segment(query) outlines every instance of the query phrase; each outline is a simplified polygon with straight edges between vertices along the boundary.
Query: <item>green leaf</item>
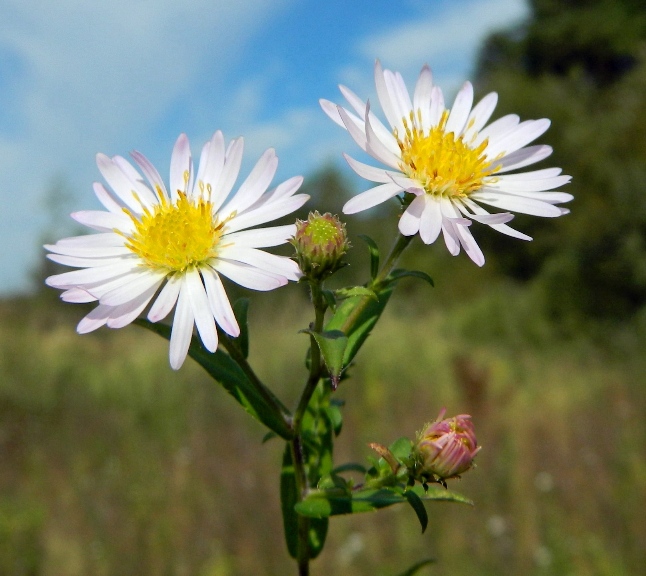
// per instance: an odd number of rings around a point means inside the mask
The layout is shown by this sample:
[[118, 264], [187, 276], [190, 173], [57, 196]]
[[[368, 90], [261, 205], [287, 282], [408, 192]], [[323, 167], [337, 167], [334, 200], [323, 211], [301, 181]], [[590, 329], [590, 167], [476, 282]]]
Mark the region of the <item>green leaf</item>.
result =
[[343, 366], [346, 367], [354, 357], [370, 333], [384, 309], [395, 287], [391, 285], [376, 292], [378, 300], [362, 296], [354, 296], [347, 299], [337, 306], [336, 311], [325, 327], [326, 331], [340, 330], [347, 336], [348, 340], [343, 359]]
[[240, 298], [233, 304], [233, 311], [240, 328], [240, 333], [238, 337], [232, 340], [236, 343], [242, 355], [245, 359], [248, 357], [249, 351], [248, 313], [249, 303], [250, 302], [248, 298]]
[[[289, 554], [293, 558], [299, 558], [298, 513], [295, 508], [297, 500], [297, 486], [291, 452], [291, 448], [288, 442], [284, 450], [280, 482], [281, 504], [284, 532]], [[309, 517], [308, 544], [309, 557], [313, 559], [317, 557], [324, 545], [328, 528], [328, 518], [318, 518]]]
[[379, 270], [380, 254], [379, 248], [374, 240], [368, 236], [363, 234], [358, 236], [368, 245], [370, 256], [370, 263], [371, 277], [374, 281], [377, 275]]
[[345, 350], [348, 343], [348, 339], [344, 333], [338, 330], [325, 331], [320, 333], [309, 330], [304, 330], [304, 332], [311, 334], [316, 341], [320, 349], [326, 366], [331, 377], [333, 389], [336, 389], [342, 371], [344, 366], [344, 360]]
[[[188, 354], [204, 368], [212, 378], [225, 388], [242, 406], [248, 413], [265, 425], [279, 436], [287, 440], [292, 436], [292, 431], [288, 425], [289, 411], [271, 391], [259, 382], [252, 382], [240, 365], [227, 354], [218, 348], [215, 353], [211, 353], [204, 348], [198, 338], [193, 337], [189, 349]], [[147, 328], [169, 340], [171, 332], [170, 326], [164, 324], [152, 323], [143, 319], [138, 319], [134, 322], [143, 327]]]
[[398, 575], [399, 576], [413, 576], [422, 568], [429, 565], [434, 563], [436, 561], [433, 559], [426, 559], [415, 564], [408, 569]]
[[409, 438], [405, 437], [401, 437], [393, 443], [388, 447], [390, 451], [399, 461], [404, 462], [409, 459], [413, 447], [413, 443]]
[[430, 276], [426, 273], [422, 271], [414, 270], [396, 269], [391, 272], [386, 280], [387, 282], [392, 283], [397, 282], [403, 278], [408, 277], [418, 278], [423, 280], [429, 283], [434, 288], [434, 282]]
[[339, 289], [335, 291], [335, 295], [340, 299], [348, 298], [354, 296], [368, 296], [378, 302], [377, 294], [372, 290], [364, 286], [353, 286], [355, 287], [343, 288]]
[[403, 494], [415, 512], [419, 520], [422, 529], [422, 533], [424, 533], [427, 527], [428, 523], [428, 515], [424, 505], [420, 497], [412, 490], [406, 490]]
[[335, 292], [327, 289], [323, 289], [322, 292], [323, 297], [328, 307], [333, 311], [336, 309], [336, 299]]
[[349, 495], [345, 491], [338, 489], [313, 491], [301, 502], [296, 505], [296, 510], [303, 515], [319, 518], [336, 515], [357, 513], [373, 511], [396, 504], [407, 502], [411, 504], [411, 495], [406, 496], [404, 492], [413, 492], [421, 500], [436, 500], [472, 504], [470, 500], [463, 496], [440, 487], [431, 485], [426, 492], [420, 485], [406, 490], [400, 487], [389, 487], [373, 489], [364, 489], [353, 492]]
[[344, 472], [351, 471], [358, 472], [365, 475], [367, 470], [364, 466], [358, 463], [345, 463], [347, 464], [340, 465], [334, 468], [332, 472], [334, 474], [339, 474]]

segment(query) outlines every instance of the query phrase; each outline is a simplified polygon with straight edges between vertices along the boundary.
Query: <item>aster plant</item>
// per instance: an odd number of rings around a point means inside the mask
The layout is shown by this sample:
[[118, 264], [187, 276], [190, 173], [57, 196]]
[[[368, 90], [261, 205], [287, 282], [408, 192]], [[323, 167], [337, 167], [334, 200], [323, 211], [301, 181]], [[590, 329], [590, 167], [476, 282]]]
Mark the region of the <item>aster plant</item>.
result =
[[[433, 85], [430, 67], [423, 67], [411, 98], [400, 74], [383, 69], [377, 60], [374, 71], [377, 94], [386, 122], [379, 120], [369, 105], [344, 86], [339, 87], [351, 109], [321, 99], [322, 108], [379, 166], [369, 165], [344, 155], [354, 172], [377, 185], [347, 201], [342, 211], [349, 215], [397, 198], [402, 209], [392, 250], [383, 261], [376, 243], [366, 236], [370, 257], [366, 283], [330, 291], [324, 283], [343, 266], [349, 245], [345, 225], [336, 216], [315, 211], [295, 224], [259, 227], [292, 213], [309, 199], [298, 191], [303, 178], [293, 177], [269, 189], [279, 162], [273, 149], [265, 151], [243, 182], [236, 187], [243, 154], [243, 138], [226, 143], [220, 130], [204, 145], [195, 171], [187, 136], [180, 135], [171, 155], [169, 189], [152, 163], [140, 152], [131, 152], [134, 165], [121, 156], [97, 155], [97, 165], [108, 186], [95, 182], [93, 191], [106, 210], [74, 212], [72, 218], [98, 233], [59, 240], [46, 248], [51, 260], [77, 269], [48, 277], [47, 285], [63, 290], [60, 298], [69, 303], [97, 303], [78, 324], [81, 335], [104, 326], [118, 329], [134, 322], [168, 338], [170, 366], [178, 370], [189, 355], [232, 395], [249, 414], [267, 427], [268, 435], [284, 441], [280, 492], [286, 543], [300, 576], [309, 574], [310, 563], [323, 549], [331, 516], [373, 511], [400, 503], [411, 505], [424, 531], [429, 520], [424, 501], [439, 500], [468, 503], [469, 499], [447, 488], [447, 482], [471, 469], [480, 447], [469, 415], [444, 418], [445, 409], [412, 440], [403, 437], [388, 446], [371, 442], [374, 454], [367, 464], [333, 464], [333, 442], [342, 429], [342, 404], [335, 393], [359, 350], [381, 316], [399, 280], [409, 276], [433, 282], [425, 272], [396, 268], [397, 260], [415, 236], [430, 245], [442, 235], [450, 254], [458, 255], [462, 248], [479, 267], [486, 261], [469, 228], [476, 221], [517, 239], [532, 239], [507, 225], [516, 212], [551, 218], [568, 212], [558, 205], [573, 199], [569, 194], [554, 190], [570, 181], [557, 167], [518, 173], [551, 154], [549, 145], [529, 145], [549, 127], [548, 119], [523, 121], [511, 114], [489, 123], [498, 98], [492, 92], [473, 107], [473, 87], [465, 82], [451, 109], [445, 107], [442, 90]], [[248, 359], [247, 298], [230, 303], [223, 278], [250, 290], [267, 291], [295, 282], [308, 284], [313, 310], [313, 321], [301, 331], [309, 340], [303, 386], [296, 406], [290, 410], [256, 374]], [[290, 242], [296, 251], [292, 259], [264, 250]], [[423, 560], [404, 573], [410, 575], [427, 563]], [[500, 211], [491, 213], [482, 204]], [[163, 322], [174, 311], [172, 321]]]

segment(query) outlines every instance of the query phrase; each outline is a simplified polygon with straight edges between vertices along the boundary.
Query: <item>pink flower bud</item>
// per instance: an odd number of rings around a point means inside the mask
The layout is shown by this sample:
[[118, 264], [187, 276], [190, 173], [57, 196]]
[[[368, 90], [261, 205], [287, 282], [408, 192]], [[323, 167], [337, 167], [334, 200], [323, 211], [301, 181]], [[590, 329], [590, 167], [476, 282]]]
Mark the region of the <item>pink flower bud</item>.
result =
[[418, 436], [415, 452], [418, 474], [423, 477], [442, 480], [455, 477], [472, 467], [474, 458], [480, 449], [477, 444], [474, 428], [469, 415], [459, 415], [451, 418], [443, 419], [446, 410], [442, 409], [437, 419], [429, 424], [425, 428]]

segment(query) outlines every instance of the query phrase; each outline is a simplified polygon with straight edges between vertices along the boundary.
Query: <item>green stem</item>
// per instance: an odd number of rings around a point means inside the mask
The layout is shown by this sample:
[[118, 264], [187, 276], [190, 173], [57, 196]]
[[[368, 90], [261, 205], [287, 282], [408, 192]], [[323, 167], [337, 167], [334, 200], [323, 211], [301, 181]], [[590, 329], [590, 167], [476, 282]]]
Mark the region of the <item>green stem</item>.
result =
[[[308, 378], [294, 415], [292, 423], [294, 436], [291, 442], [291, 449], [295, 475], [297, 494], [297, 502], [301, 502], [307, 495], [309, 487], [304, 453], [302, 441], [302, 422], [313, 394], [321, 378], [323, 371], [321, 353], [315, 338], [310, 334], [310, 368]], [[310, 555], [309, 546], [309, 533], [310, 521], [308, 517], [298, 515], [298, 561], [299, 576], [308, 576]], [[325, 312], [327, 307], [323, 296], [321, 282], [311, 280], [310, 284], [312, 301], [315, 311], [315, 319], [311, 327], [314, 332], [321, 332], [323, 328]]]

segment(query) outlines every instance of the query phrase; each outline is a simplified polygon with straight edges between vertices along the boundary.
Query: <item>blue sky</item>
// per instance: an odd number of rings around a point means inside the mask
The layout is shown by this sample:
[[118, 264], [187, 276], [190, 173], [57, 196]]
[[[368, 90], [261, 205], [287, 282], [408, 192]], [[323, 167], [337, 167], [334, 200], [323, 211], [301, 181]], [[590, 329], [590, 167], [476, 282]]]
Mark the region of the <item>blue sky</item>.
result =
[[[515, 24], [528, 15], [527, 0], [324, 0], [185, 0], [113, 0], [99, 3], [85, 0], [0, 0], [0, 228], [4, 240], [1, 254], [0, 297], [28, 289], [30, 272], [37, 265], [43, 233], [52, 228], [52, 214], [99, 207], [92, 193], [92, 182], [101, 179], [94, 159], [97, 152], [124, 155], [137, 148], [152, 160], [162, 175], [167, 174], [172, 146], [180, 132], [188, 133], [195, 155], [215, 129], [222, 129], [227, 139], [245, 136], [245, 158], [241, 179], [266, 148], [275, 147], [280, 161], [276, 182], [296, 174], [306, 175], [330, 160], [339, 161], [343, 150], [355, 151], [347, 134], [327, 119], [318, 106], [319, 97], [341, 102], [337, 84], [348, 84], [360, 97], [375, 99], [371, 73], [375, 58], [380, 58], [384, 66], [401, 72], [412, 87], [422, 65], [427, 62], [433, 69], [435, 82], [451, 95], [470, 76], [480, 43], [491, 31]], [[74, 199], [48, 213], [45, 198], [56, 182], [64, 182]]]

